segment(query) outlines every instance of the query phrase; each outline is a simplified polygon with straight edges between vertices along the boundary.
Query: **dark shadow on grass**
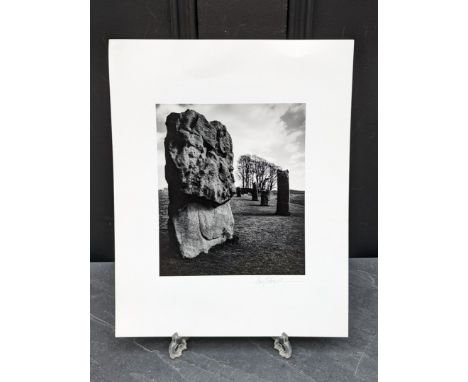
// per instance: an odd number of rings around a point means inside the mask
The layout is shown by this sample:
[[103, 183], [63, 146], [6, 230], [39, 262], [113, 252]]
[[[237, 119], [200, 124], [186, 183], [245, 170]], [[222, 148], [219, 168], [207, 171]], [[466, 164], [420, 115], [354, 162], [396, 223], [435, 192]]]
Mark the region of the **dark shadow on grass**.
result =
[[279, 215], [274, 212], [264, 212], [262, 211], [257, 213], [247, 212], [240, 212], [235, 215], [242, 216], [263, 216], [278, 217], [282, 217], [287, 218], [299, 216], [299, 215], [296, 214], [291, 212], [290, 215]]
[[254, 213], [248, 212], [250, 213], [238, 213], [239, 216], [278, 216], [274, 214], [276, 213], [270, 213], [264, 212]]

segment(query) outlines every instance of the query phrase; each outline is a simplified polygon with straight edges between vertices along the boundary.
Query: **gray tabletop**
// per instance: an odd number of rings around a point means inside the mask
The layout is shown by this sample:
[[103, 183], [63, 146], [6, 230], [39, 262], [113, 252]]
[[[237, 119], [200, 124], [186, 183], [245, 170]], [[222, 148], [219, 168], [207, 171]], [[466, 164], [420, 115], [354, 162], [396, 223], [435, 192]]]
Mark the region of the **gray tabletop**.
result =
[[290, 338], [294, 354], [289, 360], [283, 359], [273, 347], [273, 339], [266, 338], [189, 338], [188, 347], [181, 358], [170, 360], [168, 353], [169, 338], [114, 338], [114, 263], [91, 263], [91, 381], [188, 381], [192, 382], [229, 381], [317, 381], [377, 381], [377, 259], [350, 259], [349, 338]]

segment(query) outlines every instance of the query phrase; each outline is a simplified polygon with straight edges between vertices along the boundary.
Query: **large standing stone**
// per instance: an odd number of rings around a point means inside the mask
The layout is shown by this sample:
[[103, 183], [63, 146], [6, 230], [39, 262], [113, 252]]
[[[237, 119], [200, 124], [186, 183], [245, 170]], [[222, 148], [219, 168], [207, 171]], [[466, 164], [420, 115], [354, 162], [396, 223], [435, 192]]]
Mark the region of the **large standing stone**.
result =
[[241, 197], [241, 188], [240, 187], [236, 187], [236, 193], [237, 197]]
[[169, 228], [171, 239], [183, 257], [192, 258], [202, 253], [207, 253], [211, 247], [233, 238], [234, 226], [234, 220], [229, 202], [232, 195], [231, 191], [234, 184], [232, 140], [225, 126], [218, 121], [208, 122], [204, 116], [192, 110], [187, 110], [182, 113], [172, 113], [166, 118], [167, 134], [165, 140], [165, 155], [166, 159], [165, 174], [168, 183], [169, 199]]
[[258, 192], [256, 183], [253, 183], [252, 192], [252, 201], [258, 201]]
[[281, 171], [283, 170], [277, 170], [277, 209], [276, 214], [281, 215], [290, 216], [289, 207], [289, 171], [287, 170]]

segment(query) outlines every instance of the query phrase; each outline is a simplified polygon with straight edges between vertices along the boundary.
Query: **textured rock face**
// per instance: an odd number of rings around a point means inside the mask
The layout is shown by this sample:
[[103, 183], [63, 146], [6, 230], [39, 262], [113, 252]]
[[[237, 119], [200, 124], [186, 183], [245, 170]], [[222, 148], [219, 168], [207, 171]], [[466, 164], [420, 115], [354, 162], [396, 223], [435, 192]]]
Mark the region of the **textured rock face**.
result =
[[204, 116], [192, 110], [188, 110], [182, 113], [171, 113], [166, 119], [167, 133], [165, 141], [166, 169], [165, 173], [168, 184], [173, 193], [180, 193], [192, 199], [196, 198], [219, 205], [231, 199], [231, 190], [234, 184], [232, 140], [225, 126], [218, 121], [208, 122]]
[[208, 253], [209, 249], [214, 246], [233, 238], [234, 232], [234, 220], [229, 202], [214, 208], [198, 203], [190, 203], [181, 209], [173, 216], [172, 221], [175, 236], [181, 253], [183, 257], [190, 258], [196, 257], [201, 253]]
[[289, 207], [289, 171], [287, 170], [281, 171], [283, 170], [277, 170], [277, 209], [276, 214], [279, 215], [290, 216]]
[[234, 184], [232, 140], [225, 126], [218, 121], [208, 122], [204, 116], [192, 110], [188, 110], [182, 113], [172, 113], [166, 118], [167, 134], [165, 141], [165, 154], [166, 160], [165, 175], [168, 183], [169, 197], [169, 229], [171, 233], [171, 239], [183, 257], [192, 258], [201, 253], [208, 253], [209, 248], [233, 238], [234, 226], [234, 221], [229, 202]]

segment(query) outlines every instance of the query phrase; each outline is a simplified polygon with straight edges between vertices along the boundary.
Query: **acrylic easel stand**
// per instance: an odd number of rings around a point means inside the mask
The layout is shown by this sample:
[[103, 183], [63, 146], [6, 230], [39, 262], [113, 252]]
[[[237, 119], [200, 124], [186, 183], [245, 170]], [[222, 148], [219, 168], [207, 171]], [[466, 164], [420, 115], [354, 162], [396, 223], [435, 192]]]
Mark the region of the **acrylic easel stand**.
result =
[[171, 359], [175, 359], [181, 356], [183, 351], [187, 349], [187, 342], [188, 338], [179, 337], [177, 332], [173, 334], [172, 339], [169, 346], [169, 355]]
[[[183, 351], [187, 349], [187, 342], [188, 338], [179, 337], [177, 332], [173, 334], [172, 339], [169, 345], [169, 355], [171, 359], [175, 359], [181, 356]], [[292, 347], [287, 335], [284, 331], [280, 337], [273, 337], [274, 343], [274, 349], [278, 350], [280, 356], [284, 358], [289, 359], [292, 354]]]
[[274, 340], [274, 349], [278, 350], [279, 353], [281, 357], [288, 359], [291, 357], [292, 353], [292, 347], [290, 342], [289, 341], [287, 334], [283, 332], [281, 336], [279, 337], [273, 338]]

